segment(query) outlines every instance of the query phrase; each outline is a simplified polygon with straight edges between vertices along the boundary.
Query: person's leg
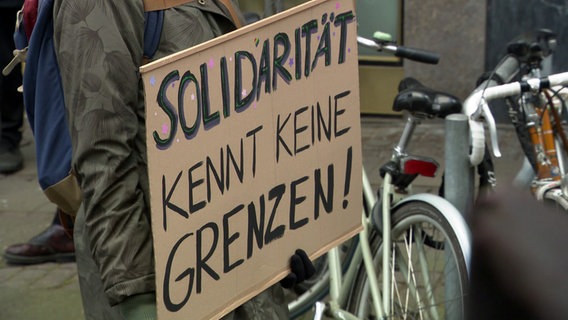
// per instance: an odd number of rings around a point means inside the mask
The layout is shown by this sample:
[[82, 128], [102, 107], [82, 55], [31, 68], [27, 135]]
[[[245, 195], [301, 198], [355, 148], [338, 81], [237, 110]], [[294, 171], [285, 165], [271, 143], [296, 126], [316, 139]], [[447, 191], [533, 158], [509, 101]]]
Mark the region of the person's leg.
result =
[[75, 260], [75, 249], [73, 241], [61, 224], [59, 217], [59, 211], [56, 209], [52, 223], [49, 227], [25, 243], [15, 244], [8, 246], [4, 253], [4, 258], [8, 264], [38, 264], [48, 262], [69, 262]]
[[[19, 170], [23, 167], [23, 158], [19, 146], [22, 136], [21, 130], [23, 123], [23, 117], [24, 111], [22, 94], [16, 90], [22, 83], [22, 75], [19, 70], [15, 70], [7, 76], [0, 75], [0, 173], [12, 173]], [[14, 42], [13, 37], [17, 8], [0, 8], [0, 68], [4, 68], [13, 58]]]

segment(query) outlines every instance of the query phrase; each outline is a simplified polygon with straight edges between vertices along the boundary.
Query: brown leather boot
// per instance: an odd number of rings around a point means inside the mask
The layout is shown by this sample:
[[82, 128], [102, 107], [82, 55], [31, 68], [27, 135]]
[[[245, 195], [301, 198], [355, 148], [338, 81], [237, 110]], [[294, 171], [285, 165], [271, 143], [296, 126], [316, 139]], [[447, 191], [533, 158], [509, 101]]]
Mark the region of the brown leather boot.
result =
[[48, 262], [70, 262], [75, 260], [75, 250], [73, 241], [66, 233], [65, 229], [61, 225], [53, 224], [51, 226], [33, 238], [28, 243], [10, 245], [4, 252], [4, 258], [8, 264], [38, 264]]

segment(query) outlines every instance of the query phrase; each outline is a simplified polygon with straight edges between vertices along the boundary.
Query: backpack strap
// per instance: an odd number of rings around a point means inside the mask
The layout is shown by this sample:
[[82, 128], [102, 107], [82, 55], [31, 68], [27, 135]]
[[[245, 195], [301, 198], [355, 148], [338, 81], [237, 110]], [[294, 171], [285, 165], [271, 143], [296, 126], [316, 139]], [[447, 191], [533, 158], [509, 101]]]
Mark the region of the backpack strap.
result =
[[184, 4], [189, 2], [196, 1], [194, 0], [144, 0], [144, 10], [147, 12], [161, 10], [166, 9]]
[[[164, 9], [173, 7], [195, 1], [195, 0], [144, 0], [145, 19], [144, 40], [144, 48], [142, 65], [150, 61], [153, 57], [158, 48], [162, 30], [164, 15]], [[231, 0], [197, 0], [201, 4], [203, 4], [207, 1], [214, 1], [226, 11], [231, 17], [235, 26], [239, 29], [243, 24]]]
[[233, 3], [231, 0], [218, 0], [217, 2], [226, 8], [230, 15], [237, 28], [240, 28], [244, 25], [238, 15]]
[[154, 55], [158, 49], [163, 25], [164, 14], [164, 10], [153, 11], [145, 12], [144, 40], [143, 55], [144, 59], [143, 63], [145, 63], [152, 59]]

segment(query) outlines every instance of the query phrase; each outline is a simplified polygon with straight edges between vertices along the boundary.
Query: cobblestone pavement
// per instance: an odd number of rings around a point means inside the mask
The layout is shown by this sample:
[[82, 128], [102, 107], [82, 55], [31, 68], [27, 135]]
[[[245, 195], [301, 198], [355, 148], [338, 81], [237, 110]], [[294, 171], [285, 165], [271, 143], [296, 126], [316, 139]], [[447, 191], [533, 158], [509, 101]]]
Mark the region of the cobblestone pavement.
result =
[[[33, 266], [10, 266], [1, 258], [0, 263], [0, 320], [54, 320], [83, 319], [82, 308], [78, 284], [76, 264], [72, 263], [55, 264], [51, 263]], [[26, 162], [23, 170], [11, 175], [0, 175], [0, 249], [4, 250], [10, 244], [26, 241], [47, 227], [53, 218], [54, 207], [44, 196], [37, 182], [35, 163], [34, 145], [29, 128], [26, 127], [22, 147]], [[402, 126], [402, 120], [397, 117], [362, 117], [363, 162], [372, 184], [376, 187], [379, 183], [378, 169], [390, 156], [390, 148], [398, 139]], [[443, 160], [444, 130], [443, 121], [436, 120], [426, 123], [416, 131], [416, 139], [413, 143], [413, 153], [435, 157], [443, 165]], [[504, 158], [496, 160], [497, 177], [504, 183], [519, 169], [522, 160], [522, 156], [512, 129], [505, 126], [500, 128], [502, 150]], [[436, 190], [440, 178], [419, 182], [419, 186], [428, 191]]]

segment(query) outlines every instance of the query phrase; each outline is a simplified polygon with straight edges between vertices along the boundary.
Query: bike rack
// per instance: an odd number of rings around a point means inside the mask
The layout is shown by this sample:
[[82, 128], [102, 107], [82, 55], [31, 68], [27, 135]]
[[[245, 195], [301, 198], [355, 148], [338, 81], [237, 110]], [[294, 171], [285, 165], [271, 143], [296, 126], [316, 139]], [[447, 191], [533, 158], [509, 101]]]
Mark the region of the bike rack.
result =
[[473, 203], [474, 185], [474, 171], [469, 160], [469, 132], [468, 117], [463, 114], [453, 114], [446, 117], [445, 136], [445, 154], [444, 197], [457, 208], [467, 222]]

